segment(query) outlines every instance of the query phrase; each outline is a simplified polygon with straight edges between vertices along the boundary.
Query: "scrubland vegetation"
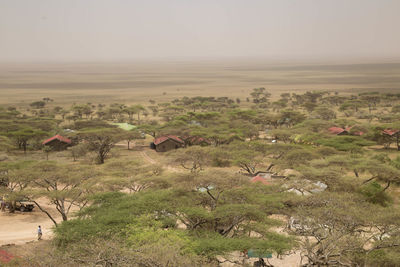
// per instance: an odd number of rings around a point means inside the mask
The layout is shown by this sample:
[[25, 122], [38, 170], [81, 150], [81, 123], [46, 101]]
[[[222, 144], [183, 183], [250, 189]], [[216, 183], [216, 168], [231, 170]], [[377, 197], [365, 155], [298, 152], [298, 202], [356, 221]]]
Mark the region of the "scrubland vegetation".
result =
[[[167, 102], [153, 100], [135, 105], [94, 103], [63, 105], [48, 97], [32, 102], [28, 107], [8, 106], [0, 109], [0, 172], [1, 192], [10, 203], [10, 212], [14, 212], [13, 203], [22, 198], [30, 200], [54, 222], [55, 237], [48, 246], [26, 257], [16, 259], [9, 265], [40, 266], [216, 266], [227, 260], [239, 265], [249, 263], [245, 257], [229, 257], [234, 252], [246, 253], [251, 250], [254, 254], [282, 256], [300, 251], [303, 266], [400, 266], [400, 219], [399, 194], [400, 172], [400, 93], [365, 92], [356, 94], [322, 91], [309, 91], [305, 93], [285, 93], [273, 98], [268, 90], [256, 87], [247, 97], [183, 97]], [[183, 142], [183, 147], [158, 154], [149, 147], [153, 139], [167, 135], [178, 136]], [[41, 142], [57, 134], [71, 140], [71, 146], [62, 151], [55, 151]], [[56, 210], [62, 221], [58, 221], [43, 203], [43, 198]], [[127, 123], [137, 126], [130, 130], [125, 130], [112, 123]], [[253, 176], [260, 176], [266, 183], [252, 182]]]

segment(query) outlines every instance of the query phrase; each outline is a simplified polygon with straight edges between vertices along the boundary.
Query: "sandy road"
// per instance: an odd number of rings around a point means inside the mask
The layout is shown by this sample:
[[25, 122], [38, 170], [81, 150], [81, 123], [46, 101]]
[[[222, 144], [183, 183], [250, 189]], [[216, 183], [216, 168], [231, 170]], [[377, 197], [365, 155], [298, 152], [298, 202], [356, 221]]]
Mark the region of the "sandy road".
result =
[[52, 230], [51, 230], [54, 225], [50, 219], [46, 215], [39, 211], [35, 211], [23, 213], [17, 212], [13, 214], [6, 212], [0, 212], [0, 245], [11, 244], [23, 244], [27, 242], [32, 241], [37, 239], [37, 229], [38, 225], [41, 225], [43, 234], [43, 239], [47, 239], [51, 238], [52, 234]]
[[149, 162], [149, 163], [154, 164], [157, 162], [151, 158], [147, 155], [146, 151], [142, 151], [140, 152], [144, 159]]
[[[42, 229], [43, 234], [42, 239], [51, 239], [52, 235], [53, 235], [52, 230], [54, 226], [53, 222], [49, 219], [47, 215], [42, 212], [36, 207], [35, 207], [32, 212], [23, 212], [15, 211], [15, 213], [3, 212], [0, 211], [0, 246], [8, 244], [13, 244], [18, 245], [37, 240], [37, 230], [39, 224]], [[59, 216], [53, 207], [49, 207], [44, 200], [41, 200], [41, 205], [47, 209], [48, 209], [57, 222], [61, 222], [61, 216]]]

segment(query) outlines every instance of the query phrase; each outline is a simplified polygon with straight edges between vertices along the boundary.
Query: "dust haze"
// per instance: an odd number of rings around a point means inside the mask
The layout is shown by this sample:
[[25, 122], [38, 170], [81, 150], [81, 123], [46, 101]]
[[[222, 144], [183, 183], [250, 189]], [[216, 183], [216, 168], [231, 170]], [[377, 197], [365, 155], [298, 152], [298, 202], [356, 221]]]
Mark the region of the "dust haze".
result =
[[54, 98], [58, 103], [115, 102], [130, 103], [139, 102], [144, 103], [152, 99], [157, 100], [170, 100], [184, 96], [210, 95], [217, 96], [224, 96], [229, 92], [230, 96], [244, 99], [254, 87], [266, 87], [275, 97], [284, 92], [303, 92], [309, 90], [331, 90], [352, 92], [367, 91], [394, 91], [400, 90], [400, 63], [375, 64], [319, 65], [268, 64], [253, 61], [227, 62], [196, 62], [113, 63], [71, 64], [9, 64], [0, 66], [0, 104], [28, 104], [32, 101], [46, 97]]

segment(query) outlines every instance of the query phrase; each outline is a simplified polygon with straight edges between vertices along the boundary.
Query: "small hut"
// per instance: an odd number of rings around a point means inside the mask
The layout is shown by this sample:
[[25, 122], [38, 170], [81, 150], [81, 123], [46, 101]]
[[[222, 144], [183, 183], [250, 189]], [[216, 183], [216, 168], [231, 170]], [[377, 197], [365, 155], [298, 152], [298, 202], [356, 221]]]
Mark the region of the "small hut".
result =
[[395, 129], [386, 129], [382, 131], [382, 133], [388, 135], [392, 137], [400, 134], [400, 131]]
[[67, 147], [71, 145], [71, 140], [58, 134], [42, 142], [43, 145], [50, 146], [53, 150], [58, 151], [64, 150], [68, 148]]
[[157, 152], [164, 152], [183, 147], [184, 145], [184, 141], [178, 137], [173, 135], [165, 135], [167, 136], [162, 136], [155, 139], [152, 145]]
[[341, 127], [332, 127], [327, 130], [332, 134], [339, 135], [348, 135], [361, 136], [365, 133], [361, 131], [354, 131], [350, 132], [353, 127], [339, 128]]
[[268, 185], [270, 184], [265, 177], [264, 177], [257, 175], [258, 176], [254, 176], [250, 181], [252, 183], [260, 183], [264, 185]]
[[348, 135], [349, 133], [347, 129], [345, 129], [338, 127], [332, 127], [327, 130], [332, 134], [339, 135]]

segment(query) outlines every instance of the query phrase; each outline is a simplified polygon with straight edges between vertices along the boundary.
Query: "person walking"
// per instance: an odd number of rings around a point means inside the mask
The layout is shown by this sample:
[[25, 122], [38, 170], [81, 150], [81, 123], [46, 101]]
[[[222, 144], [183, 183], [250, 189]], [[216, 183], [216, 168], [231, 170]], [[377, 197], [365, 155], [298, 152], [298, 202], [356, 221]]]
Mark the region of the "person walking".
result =
[[39, 224], [37, 232], [38, 236], [38, 240], [41, 240], [42, 236], [42, 230], [40, 225]]
[[5, 204], [6, 206], [4, 198], [2, 197], [0, 197], [0, 209], [3, 213], [5, 210]]
[[2, 211], [6, 211], [6, 202], [5, 197], [1, 197], [0, 204], [1, 202], [0, 206], [0, 210]]

